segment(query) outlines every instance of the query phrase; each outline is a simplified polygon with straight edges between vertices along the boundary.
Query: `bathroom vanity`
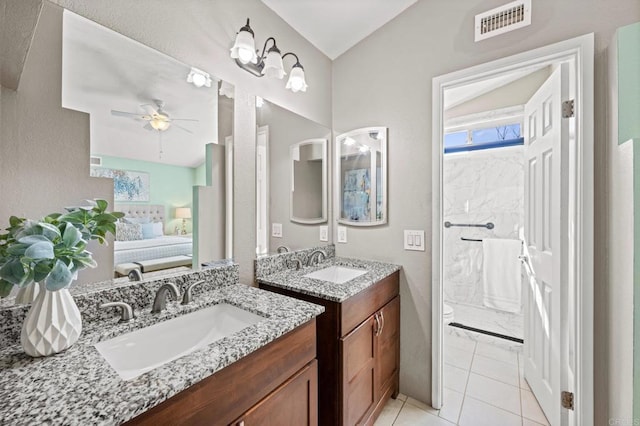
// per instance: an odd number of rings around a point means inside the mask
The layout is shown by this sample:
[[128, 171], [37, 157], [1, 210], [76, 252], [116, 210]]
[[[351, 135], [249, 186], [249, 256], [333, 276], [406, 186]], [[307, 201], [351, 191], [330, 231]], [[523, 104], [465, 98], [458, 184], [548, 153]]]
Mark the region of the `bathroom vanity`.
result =
[[[286, 253], [271, 261], [272, 265], [265, 268], [257, 267], [259, 288], [293, 297], [326, 307], [325, 312], [317, 318], [317, 325], [319, 425], [345, 425], [373, 424], [388, 399], [397, 396], [399, 387], [400, 302], [399, 295], [399, 266], [384, 263], [332, 257], [319, 265], [298, 270], [292, 269], [274, 270], [273, 264], [289, 257], [304, 257], [305, 254]], [[263, 276], [262, 271], [272, 272]]]
[[[113, 286], [107, 289], [73, 296], [83, 315], [84, 329], [80, 340], [65, 352], [45, 358], [32, 358], [24, 354], [19, 344], [19, 321], [15, 321], [27, 307], [20, 306], [0, 311], [0, 391], [5, 401], [0, 407], [0, 424], [23, 424], [81, 425], [90, 424], [113, 425], [123, 424], [220, 425], [248, 426], [267, 418], [280, 425], [317, 425], [317, 404], [316, 317], [323, 311], [322, 307], [244, 285], [238, 284], [238, 265], [232, 265], [199, 271], [140, 284]], [[127, 380], [122, 378], [122, 370], [108, 360], [95, 345], [139, 332], [153, 333], [154, 327], [192, 316], [222, 305], [256, 318], [255, 323], [224, 334], [225, 324], [212, 324], [211, 329], [222, 328], [224, 337], [189, 352], [174, 348], [200, 339], [193, 327], [183, 326], [164, 344], [158, 345], [158, 352], [175, 352], [172, 358], [158, 363], [155, 354], [144, 357], [131, 355], [133, 368], [146, 367]], [[168, 281], [176, 283], [182, 293], [192, 282], [205, 279], [205, 284], [193, 288], [193, 303], [185, 305], [169, 300], [165, 310], [154, 315], [150, 312], [152, 296]], [[100, 302], [120, 300], [133, 304], [137, 318], [129, 322], [118, 322], [117, 311], [96, 309]], [[166, 338], [166, 333], [160, 332], [157, 339]]]

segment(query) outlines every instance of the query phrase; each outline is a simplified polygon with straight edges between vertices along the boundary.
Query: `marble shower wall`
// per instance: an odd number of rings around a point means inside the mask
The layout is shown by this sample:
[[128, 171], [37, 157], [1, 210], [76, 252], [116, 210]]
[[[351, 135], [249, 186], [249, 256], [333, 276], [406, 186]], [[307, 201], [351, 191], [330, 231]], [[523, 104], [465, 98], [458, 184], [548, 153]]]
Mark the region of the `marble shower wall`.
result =
[[520, 228], [524, 225], [524, 167], [523, 146], [457, 153], [444, 155], [443, 179], [444, 185], [443, 204], [444, 222], [483, 224], [491, 221], [495, 225], [495, 229], [454, 227], [444, 229], [444, 289], [445, 301], [483, 306], [482, 264], [483, 260], [482, 243], [462, 241], [461, 237], [477, 239], [488, 238], [518, 238]]

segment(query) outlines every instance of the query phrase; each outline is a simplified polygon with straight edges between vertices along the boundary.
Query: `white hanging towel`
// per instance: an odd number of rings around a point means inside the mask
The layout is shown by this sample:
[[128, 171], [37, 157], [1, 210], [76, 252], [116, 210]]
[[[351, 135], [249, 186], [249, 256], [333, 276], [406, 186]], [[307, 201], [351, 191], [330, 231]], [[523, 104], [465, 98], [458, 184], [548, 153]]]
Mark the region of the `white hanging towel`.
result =
[[483, 241], [483, 273], [484, 305], [491, 308], [515, 313], [519, 313], [521, 309], [521, 295], [522, 291], [520, 262], [518, 257], [521, 253], [522, 247], [522, 240], [510, 239], [485, 239]]

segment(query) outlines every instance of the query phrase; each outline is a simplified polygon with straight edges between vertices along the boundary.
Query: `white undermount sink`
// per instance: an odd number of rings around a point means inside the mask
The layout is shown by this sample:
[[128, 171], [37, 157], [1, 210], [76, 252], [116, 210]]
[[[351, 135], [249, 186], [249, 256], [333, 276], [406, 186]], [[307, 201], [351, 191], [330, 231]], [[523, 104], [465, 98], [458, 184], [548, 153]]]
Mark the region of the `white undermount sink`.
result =
[[95, 347], [99, 352], [123, 380], [129, 380], [173, 360], [205, 347], [214, 342], [237, 332], [245, 328], [264, 320], [265, 318], [229, 304], [222, 303], [162, 322], [97, 343]]
[[332, 266], [304, 275], [304, 277], [330, 282], [338, 284], [343, 284], [368, 272], [365, 270], [357, 269], [340, 266]]

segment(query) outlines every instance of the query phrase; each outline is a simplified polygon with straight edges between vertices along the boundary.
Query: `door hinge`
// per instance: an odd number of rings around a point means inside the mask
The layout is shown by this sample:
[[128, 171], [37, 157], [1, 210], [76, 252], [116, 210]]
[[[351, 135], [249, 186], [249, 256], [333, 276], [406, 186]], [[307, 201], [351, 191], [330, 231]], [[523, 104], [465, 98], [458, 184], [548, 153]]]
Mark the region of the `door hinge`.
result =
[[561, 399], [562, 407], [566, 409], [574, 410], [574, 394], [571, 392], [566, 391], [562, 391], [561, 394]]
[[575, 117], [575, 103], [573, 99], [565, 101], [562, 104], [562, 117], [565, 118], [570, 118]]

